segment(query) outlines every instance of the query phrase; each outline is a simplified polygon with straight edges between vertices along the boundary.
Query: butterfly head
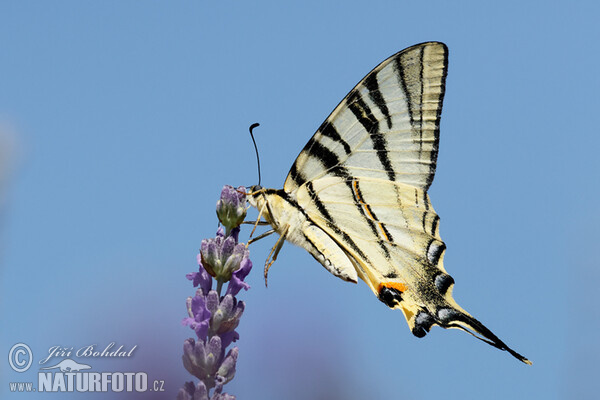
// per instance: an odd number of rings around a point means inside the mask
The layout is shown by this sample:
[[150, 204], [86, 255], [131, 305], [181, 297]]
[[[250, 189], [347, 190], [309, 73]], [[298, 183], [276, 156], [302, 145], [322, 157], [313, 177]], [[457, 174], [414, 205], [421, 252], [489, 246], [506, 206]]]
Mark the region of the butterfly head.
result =
[[248, 188], [247, 193], [247, 200], [250, 205], [255, 208], [260, 209], [264, 203], [265, 199], [265, 190], [262, 186], [258, 185], [253, 185]]
[[288, 224], [287, 218], [294, 213], [286, 197], [282, 197], [283, 191], [279, 190], [264, 188], [259, 185], [255, 185], [248, 188], [247, 199], [248, 203], [259, 211], [259, 220], [262, 216], [276, 231], [281, 226]]

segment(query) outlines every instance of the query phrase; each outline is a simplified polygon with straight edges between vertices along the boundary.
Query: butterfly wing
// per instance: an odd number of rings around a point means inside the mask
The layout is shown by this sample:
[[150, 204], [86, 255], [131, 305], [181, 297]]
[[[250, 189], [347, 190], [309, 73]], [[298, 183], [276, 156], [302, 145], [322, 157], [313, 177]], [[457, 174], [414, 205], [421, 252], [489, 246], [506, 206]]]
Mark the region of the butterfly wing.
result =
[[313, 223], [330, 236], [345, 253], [354, 266], [358, 275], [373, 291], [379, 299], [391, 308], [401, 309], [413, 334], [422, 338], [435, 324], [444, 328], [457, 328], [465, 331], [493, 346], [506, 351], [529, 365], [530, 361], [510, 348], [479, 321], [458, 305], [451, 295], [455, 280], [444, 270], [443, 258], [446, 247], [439, 235], [439, 218], [435, 212], [425, 191], [402, 183], [372, 178], [347, 178], [326, 176], [308, 182], [297, 190], [297, 200]]
[[[338, 105], [303, 149], [292, 167], [284, 185], [285, 194], [308, 219], [311, 231], [322, 230], [340, 248], [335, 250], [338, 264], [342, 263], [341, 253], [345, 254], [361, 279], [365, 281], [383, 303], [402, 310], [414, 335], [421, 337], [434, 325], [462, 329], [496, 347], [508, 351], [523, 362], [530, 362], [511, 349], [484, 326], [459, 306], [452, 297], [453, 280], [443, 267], [444, 244], [439, 235], [438, 218], [426, 193], [434, 178], [439, 142], [439, 127], [447, 69], [447, 48], [443, 43], [431, 42], [411, 47], [392, 56], [373, 69]], [[311, 242], [311, 246], [303, 245], [319, 260], [316, 249], [322, 242]], [[331, 272], [332, 267], [321, 261]]]
[[392, 56], [373, 69], [340, 103], [305, 146], [293, 165], [285, 181], [284, 190], [290, 194], [307, 182], [330, 174], [377, 178], [400, 182], [426, 190], [433, 180], [438, 150], [439, 136], [439, 127], [447, 66], [447, 48], [443, 43], [431, 42], [411, 47]]

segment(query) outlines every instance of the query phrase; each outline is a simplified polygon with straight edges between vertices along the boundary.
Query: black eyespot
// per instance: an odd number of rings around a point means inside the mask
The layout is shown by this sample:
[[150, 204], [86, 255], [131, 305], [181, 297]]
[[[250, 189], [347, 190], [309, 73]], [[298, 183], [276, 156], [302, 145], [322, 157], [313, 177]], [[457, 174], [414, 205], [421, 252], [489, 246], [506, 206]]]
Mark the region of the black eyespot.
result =
[[450, 287], [450, 286], [454, 284], [454, 279], [449, 275], [444, 273], [440, 273], [440, 274], [436, 276], [434, 280], [434, 284], [441, 294], [446, 294], [446, 293]]
[[378, 299], [389, 307], [393, 308], [402, 301], [401, 292], [395, 288], [391, 288], [383, 286], [379, 292]]
[[446, 248], [445, 244], [436, 239], [432, 239], [427, 248], [427, 257], [429, 261], [433, 266], [437, 265], [439, 261], [441, 256]]
[[424, 337], [429, 331], [435, 322], [434, 318], [428, 312], [421, 310], [417, 315], [414, 322], [415, 322], [414, 326], [412, 330], [413, 335], [420, 338]]
[[437, 310], [437, 315], [440, 321], [445, 324], [453, 321], [456, 320], [459, 313], [455, 310], [451, 308], [441, 308]]

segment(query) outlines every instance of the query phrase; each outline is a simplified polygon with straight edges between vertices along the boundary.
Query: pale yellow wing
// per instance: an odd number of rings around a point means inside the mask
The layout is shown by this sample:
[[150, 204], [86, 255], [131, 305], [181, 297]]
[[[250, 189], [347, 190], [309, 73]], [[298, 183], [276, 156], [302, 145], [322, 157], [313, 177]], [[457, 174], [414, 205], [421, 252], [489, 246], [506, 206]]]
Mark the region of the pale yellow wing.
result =
[[331, 272], [343, 279], [353, 281], [358, 277], [365, 281], [381, 301], [390, 307], [402, 310], [413, 333], [420, 337], [425, 335], [433, 325], [462, 329], [498, 348], [506, 350], [523, 362], [530, 362], [511, 349], [478, 321], [457, 305], [452, 296], [453, 280], [443, 268], [444, 244], [439, 235], [439, 218], [430, 204], [427, 191], [434, 178], [439, 144], [439, 129], [447, 69], [447, 47], [440, 42], [428, 42], [408, 48], [390, 57], [376, 67], [344, 98], [305, 146], [292, 166], [282, 191], [268, 190], [255, 194], [257, 201], [261, 194], [270, 206], [269, 212], [274, 228], [288, 240], [305, 248]]
[[291, 194], [306, 182], [328, 175], [347, 176], [360, 176], [384, 179], [408, 184], [426, 190], [433, 180], [438, 152], [439, 128], [447, 67], [447, 48], [442, 42], [428, 42], [408, 48], [388, 58], [372, 70], [338, 105], [306, 145], [292, 166], [284, 185], [284, 190]]
[[414, 336], [423, 337], [435, 324], [445, 328], [459, 328], [496, 347], [507, 351], [520, 360], [529, 364], [528, 360], [510, 348], [482, 324], [457, 304], [452, 295], [454, 280], [444, 269], [443, 258], [446, 247], [439, 235], [439, 217], [435, 212], [425, 191], [403, 183], [365, 177], [344, 178], [328, 176], [305, 183], [297, 191], [297, 200], [312, 222], [330, 236], [346, 254], [356, 268], [358, 276], [365, 281], [379, 299], [391, 308], [398, 308], [402, 310]]

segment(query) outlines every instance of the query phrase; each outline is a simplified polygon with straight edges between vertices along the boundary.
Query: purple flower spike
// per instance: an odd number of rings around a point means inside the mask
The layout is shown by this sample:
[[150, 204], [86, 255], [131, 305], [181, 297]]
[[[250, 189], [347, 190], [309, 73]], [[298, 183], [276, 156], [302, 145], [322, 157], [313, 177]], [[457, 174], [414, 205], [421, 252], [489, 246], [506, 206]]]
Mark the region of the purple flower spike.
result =
[[221, 193], [221, 197], [217, 203], [217, 215], [220, 221], [226, 228], [228, 234], [234, 228], [240, 225], [243, 221], [246, 215], [246, 193], [245, 189], [242, 185], [236, 189], [230, 186], [224, 186]]
[[[197, 288], [195, 297], [189, 297], [186, 302], [189, 316], [181, 322], [194, 329], [198, 339], [189, 338], [185, 341], [182, 359], [185, 368], [200, 381], [196, 384], [187, 381], [177, 394], [177, 400], [235, 400], [235, 396], [223, 392], [223, 386], [234, 378], [236, 371], [236, 364], [239, 351], [237, 347], [227, 350], [230, 344], [240, 338], [236, 331], [246, 304], [235, 297], [242, 289], [248, 290], [250, 286], [244, 281], [253, 266], [249, 258], [249, 252], [245, 244], [238, 243], [241, 223], [246, 216], [246, 193], [244, 187], [234, 188], [226, 185], [217, 204], [217, 214], [222, 225], [218, 229], [215, 238], [202, 240], [198, 261], [199, 271], [185, 275]], [[221, 296], [224, 282], [229, 282], [225, 295]], [[212, 289], [213, 277], [217, 282], [216, 290]]]

